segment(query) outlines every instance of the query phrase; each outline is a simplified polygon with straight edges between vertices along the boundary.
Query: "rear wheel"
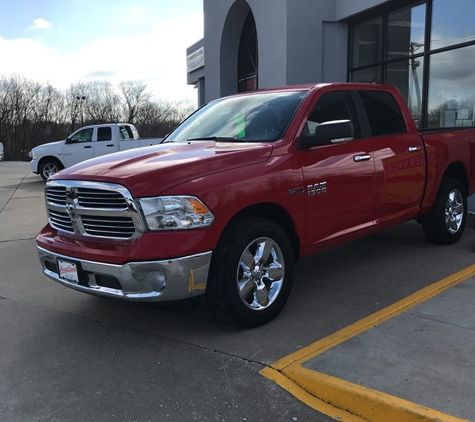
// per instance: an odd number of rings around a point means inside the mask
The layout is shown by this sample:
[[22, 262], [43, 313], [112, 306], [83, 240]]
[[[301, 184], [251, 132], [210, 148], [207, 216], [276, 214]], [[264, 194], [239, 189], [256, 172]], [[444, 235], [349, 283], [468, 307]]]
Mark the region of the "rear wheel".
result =
[[278, 225], [269, 220], [258, 218], [243, 218], [232, 223], [223, 234], [213, 254], [207, 291], [207, 296], [218, 316], [223, 319], [232, 321], [244, 326], [251, 327], [262, 325], [273, 319], [283, 308], [289, 296], [293, 279], [293, 252], [287, 235]]
[[45, 181], [51, 176], [58, 172], [60, 170], [64, 168], [61, 163], [57, 159], [53, 158], [46, 158], [41, 162], [39, 170], [40, 175]]
[[432, 209], [422, 220], [424, 232], [428, 239], [435, 243], [444, 244], [451, 244], [457, 242], [463, 234], [467, 216], [467, 197], [465, 188], [458, 179], [446, 177], [442, 179], [437, 196]]

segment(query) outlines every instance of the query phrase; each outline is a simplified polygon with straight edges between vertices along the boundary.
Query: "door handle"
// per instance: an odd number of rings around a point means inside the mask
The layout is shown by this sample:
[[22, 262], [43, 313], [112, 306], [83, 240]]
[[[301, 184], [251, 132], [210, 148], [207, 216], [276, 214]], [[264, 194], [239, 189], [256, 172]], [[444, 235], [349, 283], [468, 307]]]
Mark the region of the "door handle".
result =
[[421, 150], [422, 147], [420, 146], [410, 146], [412, 147], [408, 147], [408, 152], [415, 152]]
[[357, 162], [366, 161], [371, 159], [371, 154], [366, 154], [362, 155], [355, 155], [353, 158], [355, 162]]
[[112, 147], [115, 145], [113, 144], [107, 144], [106, 147]]
[[85, 149], [90, 148], [92, 148], [92, 146], [84, 146]]

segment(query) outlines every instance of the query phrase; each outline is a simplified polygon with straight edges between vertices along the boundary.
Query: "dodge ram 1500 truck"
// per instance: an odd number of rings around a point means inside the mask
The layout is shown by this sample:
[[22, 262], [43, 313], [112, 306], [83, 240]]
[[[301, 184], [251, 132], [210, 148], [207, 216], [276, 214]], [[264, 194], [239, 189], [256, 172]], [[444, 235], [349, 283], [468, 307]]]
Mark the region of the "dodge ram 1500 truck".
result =
[[45, 188], [48, 223], [36, 238], [39, 256], [45, 274], [63, 285], [81, 292], [133, 301], [165, 301], [191, 298], [205, 293], [219, 316], [245, 326], [258, 326], [271, 320], [283, 309], [291, 291], [295, 260], [400, 223], [417, 218], [429, 240], [444, 244], [456, 242], [463, 233], [467, 215], [467, 195], [475, 190], [475, 128], [444, 129], [419, 132], [399, 91], [388, 85], [340, 83], [289, 87], [252, 92], [215, 100], [196, 111], [158, 145], [140, 151], [132, 150], [101, 157], [65, 170], [50, 178]]
[[33, 173], [40, 174], [44, 181], [60, 170], [91, 158], [119, 151], [158, 144], [164, 138], [150, 138], [140, 139], [136, 127], [130, 124], [101, 124], [86, 126], [78, 129], [70, 135], [64, 140], [44, 144], [34, 147], [30, 153], [30, 167]]

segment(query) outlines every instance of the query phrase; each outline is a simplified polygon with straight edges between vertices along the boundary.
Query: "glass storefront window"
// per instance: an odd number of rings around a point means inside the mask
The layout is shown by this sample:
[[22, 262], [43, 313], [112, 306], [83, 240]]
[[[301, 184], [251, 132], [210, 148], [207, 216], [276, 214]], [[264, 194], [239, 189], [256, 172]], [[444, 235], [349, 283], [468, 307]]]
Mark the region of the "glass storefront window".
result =
[[429, 94], [428, 115], [428, 127], [457, 127], [474, 126], [475, 121], [474, 117], [475, 103], [475, 74], [473, 70], [475, 67], [475, 45], [452, 50], [432, 55], [430, 57]]
[[374, 10], [359, 22], [353, 23], [350, 28], [351, 42], [349, 80], [353, 82], [386, 83], [396, 86], [402, 93], [418, 126], [422, 128], [455, 127], [475, 126], [475, 26], [473, 16], [475, 16], [475, 0], [411, 0], [404, 6], [393, 9], [388, 3], [399, 4], [403, 2], [389, 2], [377, 12]]
[[390, 64], [386, 68], [386, 83], [396, 86], [401, 92], [407, 103], [417, 125], [419, 124], [421, 118], [422, 106], [423, 67], [424, 63], [423, 56]]
[[369, 68], [351, 72], [351, 82], [370, 83], [381, 83], [381, 66], [377, 66]]
[[388, 24], [388, 30], [387, 53], [388, 59], [404, 58], [410, 55], [418, 54], [424, 52], [425, 26], [426, 4], [419, 5], [398, 10], [389, 13]]
[[353, 27], [353, 44], [352, 67], [358, 67], [382, 61], [381, 60], [382, 48], [382, 37], [383, 25], [382, 16], [359, 23]]
[[472, 0], [434, 0], [433, 3], [431, 40], [431, 50], [442, 48], [453, 45], [475, 40], [474, 20], [475, 12], [475, 2]]

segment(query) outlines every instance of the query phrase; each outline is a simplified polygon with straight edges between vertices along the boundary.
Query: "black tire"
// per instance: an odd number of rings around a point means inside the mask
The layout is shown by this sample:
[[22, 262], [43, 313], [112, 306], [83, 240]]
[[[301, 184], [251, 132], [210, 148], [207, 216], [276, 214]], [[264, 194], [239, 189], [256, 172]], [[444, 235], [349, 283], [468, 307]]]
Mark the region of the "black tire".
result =
[[[278, 315], [283, 308], [290, 294], [293, 280], [294, 258], [290, 242], [285, 232], [275, 223], [267, 219], [248, 217], [232, 222], [222, 235], [213, 254], [207, 288], [207, 296], [217, 316], [222, 319], [233, 322], [246, 327], [254, 327], [262, 325], [268, 322]], [[247, 258], [249, 265], [243, 264]], [[259, 256], [265, 259], [259, 261]]]
[[440, 244], [452, 244], [458, 241], [462, 235], [465, 227], [467, 216], [467, 196], [466, 191], [462, 183], [456, 178], [447, 177], [442, 179], [434, 204], [431, 210], [422, 220], [423, 229], [426, 236], [430, 241]]
[[51, 176], [60, 170], [64, 168], [60, 161], [52, 157], [50, 157], [42, 160], [39, 166], [39, 173], [40, 175], [45, 181]]

